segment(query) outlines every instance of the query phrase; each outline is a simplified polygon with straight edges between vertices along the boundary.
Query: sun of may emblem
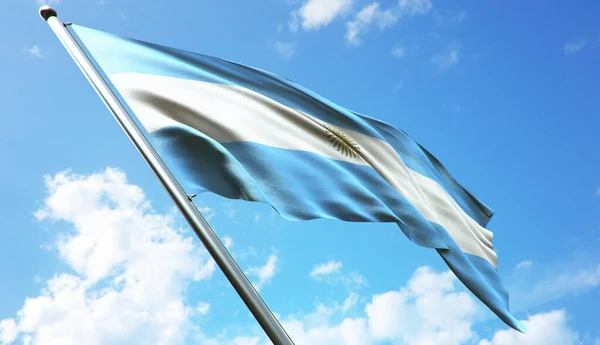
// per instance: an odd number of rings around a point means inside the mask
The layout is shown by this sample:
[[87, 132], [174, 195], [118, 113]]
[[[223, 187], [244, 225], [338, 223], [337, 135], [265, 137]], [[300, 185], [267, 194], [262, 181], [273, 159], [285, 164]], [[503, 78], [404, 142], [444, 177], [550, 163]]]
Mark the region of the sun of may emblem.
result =
[[355, 158], [360, 158], [360, 148], [356, 142], [355, 142], [343, 132], [328, 125], [322, 124], [325, 130], [327, 137], [337, 151], [343, 154], [348, 157]]

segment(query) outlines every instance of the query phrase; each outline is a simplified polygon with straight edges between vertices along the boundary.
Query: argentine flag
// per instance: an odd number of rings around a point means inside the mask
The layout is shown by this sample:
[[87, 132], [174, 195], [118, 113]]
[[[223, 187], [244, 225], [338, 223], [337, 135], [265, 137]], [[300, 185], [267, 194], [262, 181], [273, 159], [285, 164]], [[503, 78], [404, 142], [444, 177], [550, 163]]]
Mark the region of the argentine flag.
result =
[[106, 75], [120, 96], [148, 133], [150, 141], [188, 194], [210, 191], [226, 197], [267, 203], [286, 219], [299, 220], [326, 218], [357, 222], [395, 222], [410, 240], [421, 246], [435, 248], [458, 278], [484, 303], [509, 326], [524, 332], [522, 324], [512, 316], [508, 307], [508, 296], [497, 271], [497, 257], [492, 244], [492, 233], [485, 227], [494, 213], [458, 183], [435, 157], [402, 131], [384, 122], [346, 109], [289, 80], [261, 70], [229, 61], [121, 37], [74, 25], [69, 28], [100, 71]]

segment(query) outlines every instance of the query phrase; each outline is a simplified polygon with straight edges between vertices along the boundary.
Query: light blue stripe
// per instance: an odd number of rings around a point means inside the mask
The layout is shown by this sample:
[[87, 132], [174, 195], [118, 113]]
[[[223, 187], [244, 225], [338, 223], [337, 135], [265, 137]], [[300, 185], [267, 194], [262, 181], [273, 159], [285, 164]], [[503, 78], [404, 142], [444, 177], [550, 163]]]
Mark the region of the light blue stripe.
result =
[[523, 329], [521, 324], [508, 311], [508, 295], [501, 282], [498, 273], [485, 259], [462, 252], [443, 227], [426, 219], [401, 195], [395, 190], [371, 167], [353, 164], [329, 159], [314, 153], [276, 148], [258, 144], [245, 142], [219, 144], [197, 132], [183, 127], [172, 127], [153, 132], [151, 140], [189, 194], [210, 191], [226, 197], [263, 202], [269, 204], [284, 217], [291, 220], [302, 220], [325, 218], [362, 222], [396, 222], [409, 239], [422, 246], [435, 247], [460, 280], [493, 311], [508, 324], [518, 329]]
[[438, 241], [438, 229], [432, 226], [404, 197], [399, 194], [371, 167], [331, 160], [314, 153], [282, 149], [246, 142], [220, 144], [198, 132], [184, 127], [170, 127], [151, 133], [152, 142], [188, 193], [198, 193], [208, 190], [226, 197], [265, 202], [271, 205], [284, 217], [291, 220], [305, 220], [321, 218], [337, 219], [358, 222], [397, 222], [410, 239], [422, 246], [433, 248], [446, 248], [445, 242]]
[[[503, 321], [511, 327], [523, 333], [526, 333], [526, 326], [512, 315], [509, 309], [509, 297], [508, 292], [503, 285], [497, 270], [484, 259], [480, 257], [462, 252], [455, 243], [447, 242], [450, 245], [448, 250], [439, 249], [437, 250], [449, 267], [466, 287]], [[448, 233], [444, 233], [448, 240], [453, 242]]]
[[208, 56], [183, 51], [118, 36], [79, 26], [73, 25], [74, 30], [106, 74], [133, 72], [166, 76], [240, 86], [253, 90], [289, 107], [303, 111], [326, 122], [386, 141], [392, 146], [409, 168], [438, 182], [469, 216], [483, 226], [488, 223], [493, 213], [490, 209], [478, 200], [453, 179], [439, 161], [403, 132], [386, 123], [352, 112], [295, 83], [267, 72], [239, 64]]

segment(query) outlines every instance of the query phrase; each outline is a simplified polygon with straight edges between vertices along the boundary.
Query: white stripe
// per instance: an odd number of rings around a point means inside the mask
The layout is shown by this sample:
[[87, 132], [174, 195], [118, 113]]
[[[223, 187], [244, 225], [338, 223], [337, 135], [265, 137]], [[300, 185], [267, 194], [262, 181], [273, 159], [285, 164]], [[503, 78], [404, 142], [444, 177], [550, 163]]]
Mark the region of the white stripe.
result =
[[221, 143], [247, 141], [280, 148], [313, 152], [329, 158], [352, 163], [371, 166], [419, 211], [427, 220], [442, 225], [463, 251], [484, 258], [496, 268], [497, 258], [492, 245], [492, 233], [470, 218], [437, 182], [407, 167], [391, 146], [384, 141], [359, 133], [327, 124], [343, 132], [359, 145], [362, 159], [349, 157], [335, 150], [325, 135], [324, 122], [298, 110], [286, 106], [253, 91], [242, 87], [161, 76], [135, 73], [121, 73], [108, 76], [149, 133], [173, 125], [184, 124], [200, 131]]

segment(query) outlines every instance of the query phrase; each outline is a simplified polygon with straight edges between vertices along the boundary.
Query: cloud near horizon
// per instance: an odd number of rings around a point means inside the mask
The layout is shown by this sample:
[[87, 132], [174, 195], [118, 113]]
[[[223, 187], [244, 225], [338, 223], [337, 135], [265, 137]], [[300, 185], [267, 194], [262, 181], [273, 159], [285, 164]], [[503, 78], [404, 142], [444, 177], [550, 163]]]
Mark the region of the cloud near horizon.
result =
[[187, 304], [185, 291], [190, 282], [210, 279], [216, 266], [205, 251], [196, 246], [192, 238], [186, 236], [175, 225], [171, 216], [156, 213], [140, 188], [127, 183], [125, 174], [117, 169], [108, 168], [100, 173], [85, 176], [73, 174], [68, 171], [45, 177], [47, 193], [43, 207], [35, 212], [36, 219], [56, 222], [63, 228], [52, 247], [74, 273], [59, 272], [47, 281], [38, 296], [26, 299], [16, 318], [2, 320], [0, 324], [0, 344], [12, 344], [19, 337], [24, 344], [38, 345], [103, 344], [119, 344], [129, 339], [136, 339], [143, 343], [164, 344], [183, 344], [191, 326], [191, 318], [208, 310], [204, 304], [200, 308]]

